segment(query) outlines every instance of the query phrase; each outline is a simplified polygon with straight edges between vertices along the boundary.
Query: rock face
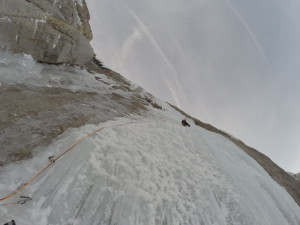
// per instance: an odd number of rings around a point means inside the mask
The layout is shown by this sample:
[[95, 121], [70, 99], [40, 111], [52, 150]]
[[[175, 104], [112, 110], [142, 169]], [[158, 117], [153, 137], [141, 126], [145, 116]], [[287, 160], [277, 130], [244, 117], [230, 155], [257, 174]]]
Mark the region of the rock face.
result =
[[0, 49], [7, 50], [17, 53], [23, 53], [31, 55], [37, 61], [54, 64], [65, 63], [73, 65], [84, 65], [92, 59], [94, 55], [93, 50], [89, 42], [92, 38], [92, 34], [89, 22], [89, 13], [86, 5], [85, 0], [0, 0]]
[[[98, 71], [101, 76], [95, 76], [79, 68], [67, 65], [58, 66], [39, 63], [34, 62], [30, 57], [25, 57], [22, 55], [12, 55], [7, 52], [4, 53], [0, 52], [0, 146], [4, 146], [0, 150], [0, 167], [10, 162], [31, 158], [33, 149], [40, 146], [44, 146], [48, 144], [59, 135], [63, 133], [69, 128], [80, 127], [87, 124], [96, 124], [129, 114], [138, 114], [145, 111], [150, 102], [140, 96], [140, 89], [132, 85], [128, 82], [120, 75], [106, 68], [101, 68], [91, 62], [88, 64], [90, 70]], [[83, 88], [92, 83], [96, 87]], [[18, 73], [22, 70], [22, 74]]]

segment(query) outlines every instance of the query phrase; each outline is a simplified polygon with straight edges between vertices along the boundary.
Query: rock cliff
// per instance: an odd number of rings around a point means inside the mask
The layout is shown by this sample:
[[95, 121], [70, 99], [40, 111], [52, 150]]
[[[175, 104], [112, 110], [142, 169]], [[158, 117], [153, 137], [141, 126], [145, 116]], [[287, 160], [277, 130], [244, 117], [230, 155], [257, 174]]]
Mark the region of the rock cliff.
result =
[[89, 42], [92, 38], [92, 34], [89, 22], [89, 13], [85, 1], [86, 0], [0, 0], [0, 49], [7, 50], [17, 53], [25, 53], [30, 55], [37, 61], [54, 64], [65, 63], [73, 65], [84, 65], [92, 59], [94, 54], [93, 50]]

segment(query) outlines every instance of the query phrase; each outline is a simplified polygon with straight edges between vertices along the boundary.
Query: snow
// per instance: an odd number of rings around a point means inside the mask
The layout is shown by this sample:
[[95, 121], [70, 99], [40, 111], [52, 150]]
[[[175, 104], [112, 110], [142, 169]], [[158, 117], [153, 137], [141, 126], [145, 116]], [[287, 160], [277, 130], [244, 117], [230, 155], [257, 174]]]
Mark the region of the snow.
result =
[[9, 20], [7, 21], [11, 22], [11, 19], [7, 16], [3, 16], [5, 17], [0, 17], [0, 20]]
[[[125, 125], [105, 129], [78, 145], [54, 164], [18, 195], [0, 204], [14, 203], [19, 200], [20, 195], [31, 197], [33, 200], [23, 205], [0, 206], [0, 225], [13, 219], [19, 224], [28, 225], [36, 224], [43, 225], [80, 225], [112, 224], [119, 225], [164, 225], [168, 224], [177, 225], [241, 225], [300, 225], [300, 208], [286, 191], [273, 180], [260, 165], [229, 140], [222, 136], [199, 127], [190, 120], [191, 128], [183, 127], [180, 122], [183, 116], [164, 102], [148, 94], [132, 83], [131, 88], [139, 90], [141, 95], [162, 106], [163, 110], [150, 109], [141, 116], [133, 115], [112, 120], [96, 125], [90, 125], [68, 130], [47, 147], [39, 147], [33, 151], [33, 158], [8, 164], [0, 168], [0, 198], [4, 197], [26, 182], [48, 163], [48, 157], [52, 155], [57, 156], [80, 139], [100, 128], [123, 124]], [[1, 71], [0, 82], [4, 83], [71, 88], [71, 90], [109, 92], [113, 81], [101, 74], [96, 75], [97, 79], [108, 84], [100, 86], [101, 82], [95, 82], [94, 76], [77, 68], [59, 67], [37, 64], [28, 56], [12, 56], [7, 53], [1, 53]], [[49, 73], [40, 73], [47, 69]]]
[[35, 21], [35, 28], [33, 34], [34, 35], [35, 35], [38, 27], [38, 23], [46, 23], [46, 19], [45, 21], [46, 17], [45, 19], [31, 19]]
[[61, 37], [61, 35], [59, 35], [55, 38], [57, 39], [54, 41], [52, 48], [53, 46], [53, 49], [55, 49], [57, 45], [58, 44]]
[[76, 14], [76, 24], [80, 26], [82, 25], [82, 22], [80, 17], [79, 16], [78, 11]]
[[82, 8], [83, 6], [83, 1], [81, 0], [75, 0], [76, 4], [77, 2]]
[[181, 116], [170, 108], [165, 111], [148, 113], [144, 118], [135, 116], [123, 118], [97, 125], [88, 125], [78, 129], [70, 129], [46, 149], [35, 155], [32, 159], [10, 164], [1, 168], [0, 179], [1, 183], [0, 188], [2, 196], [15, 189], [20, 182], [25, 182], [47, 163], [49, 155], [57, 155], [81, 138], [102, 127], [123, 124], [133, 121], [142, 122], [119, 127], [106, 129], [82, 143], [58, 161], [35, 182], [26, 189], [22, 195], [32, 196], [33, 200], [25, 205], [15, 205], [7, 207], [0, 207], [0, 222], [4, 222], [14, 218], [18, 224], [147, 224], [249, 224], [280, 225], [300, 223], [300, 209], [284, 189], [276, 184], [258, 164], [235, 145], [222, 136], [205, 130], [192, 124], [191, 128], [185, 128], [179, 124]]
[[105, 85], [99, 86], [100, 82], [95, 83], [95, 75], [93, 75], [76, 67], [63, 66], [57, 66], [38, 63], [29, 55], [23, 54], [11, 54], [7, 52], [0, 51], [0, 82], [10, 84], [21, 84], [37, 86], [42, 87], [64, 88], [69, 89], [73, 91], [96, 91], [100, 93], [107, 92], [110, 86], [116, 85], [116, 83], [105, 76], [101, 74], [97, 74], [96, 77], [100, 80], [104, 80], [107, 84], [105, 88]]

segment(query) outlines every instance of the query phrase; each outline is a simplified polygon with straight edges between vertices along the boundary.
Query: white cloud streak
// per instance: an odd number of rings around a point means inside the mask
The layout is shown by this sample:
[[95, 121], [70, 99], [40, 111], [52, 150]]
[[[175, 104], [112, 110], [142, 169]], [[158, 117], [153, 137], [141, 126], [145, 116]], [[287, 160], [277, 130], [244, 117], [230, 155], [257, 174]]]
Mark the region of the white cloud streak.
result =
[[231, 2], [228, 0], [224, 0], [224, 1], [229, 8], [238, 19], [244, 27], [249, 34], [253, 42], [259, 53], [259, 54], [264, 62], [267, 62], [267, 59], [265, 54], [257, 39], [257, 38], [249, 26], [246, 22], [245, 20], [233, 6]]
[[[135, 13], [125, 4], [125, 6], [130, 15], [134, 18], [150, 42], [159, 54], [161, 57], [164, 63], [167, 67], [168, 69], [167, 73], [163, 74], [162, 78], [165, 83], [170, 91], [175, 102], [178, 107], [181, 107], [180, 99], [179, 95], [182, 97], [180, 98], [184, 97], [184, 93], [181, 85], [178, 79], [177, 78], [177, 73], [172, 64], [168, 59], [160, 46], [151, 33], [144, 24], [137, 14]], [[175, 89], [170, 81], [170, 77], [175, 83]]]

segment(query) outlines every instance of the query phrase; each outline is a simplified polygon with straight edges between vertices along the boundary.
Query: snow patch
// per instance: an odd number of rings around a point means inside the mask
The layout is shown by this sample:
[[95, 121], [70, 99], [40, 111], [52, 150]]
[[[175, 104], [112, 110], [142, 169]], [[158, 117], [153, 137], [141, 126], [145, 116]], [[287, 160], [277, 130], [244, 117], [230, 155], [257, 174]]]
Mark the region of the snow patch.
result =
[[76, 10], [76, 24], [80, 26], [82, 25], [82, 22], [80, 17], [79, 16], [78, 12]]
[[[116, 84], [115, 82], [107, 78], [103, 75], [97, 74], [97, 77], [106, 82], [101, 84], [101, 82], [95, 82], [95, 75], [89, 73], [85, 70], [76, 67], [62, 66], [58, 66], [42, 64], [35, 61], [30, 55], [22, 54], [13, 54], [6, 52], [0, 51], [0, 65], [3, 64], [6, 66], [0, 67], [0, 82], [9, 84], [14, 83], [20, 83], [33, 85], [43, 87], [54, 87], [65, 88], [74, 91], [79, 91], [77, 90], [94, 92], [96, 91], [100, 93], [107, 92], [110, 87]], [[45, 73], [41, 71], [52, 71]]]
[[57, 45], [58, 44], [61, 37], [61, 35], [58, 35], [55, 40], [53, 44], [53, 49], [55, 49]]
[[3, 16], [5, 17], [0, 17], [0, 20], [6, 20], [10, 22], [13, 21], [7, 16]]
[[77, 2], [82, 8], [83, 6], [83, 0], [75, 0], [75, 2]]

